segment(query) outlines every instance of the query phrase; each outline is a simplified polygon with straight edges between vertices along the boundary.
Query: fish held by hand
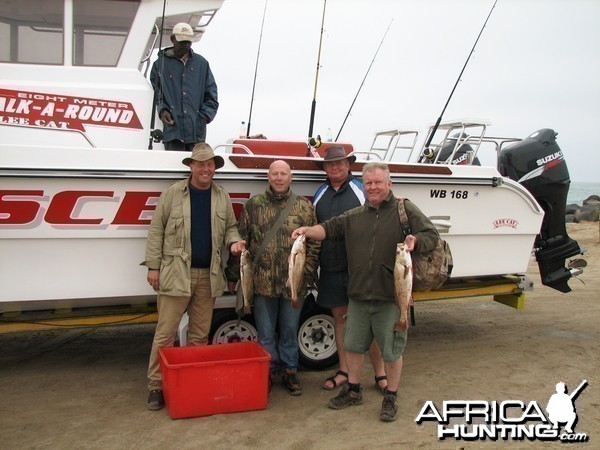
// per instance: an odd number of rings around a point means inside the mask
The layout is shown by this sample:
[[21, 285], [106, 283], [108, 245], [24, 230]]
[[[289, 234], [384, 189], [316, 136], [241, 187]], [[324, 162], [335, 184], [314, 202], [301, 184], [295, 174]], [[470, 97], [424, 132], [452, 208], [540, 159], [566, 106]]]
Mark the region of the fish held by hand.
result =
[[245, 315], [250, 314], [253, 295], [253, 274], [252, 259], [248, 250], [244, 250], [241, 254], [240, 261], [240, 281], [243, 298], [243, 311]]
[[290, 289], [292, 306], [297, 309], [300, 307], [300, 302], [298, 296], [301, 286], [304, 280], [304, 270], [306, 258], [306, 235], [299, 235], [294, 242], [288, 260], [289, 265], [287, 286]]
[[396, 256], [394, 270], [394, 282], [396, 302], [400, 312], [400, 316], [398, 321], [395, 326], [395, 330], [400, 331], [406, 331], [408, 328], [408, 310], [412, 297], [412, 284], [413, 280], [412, 263], [412, 258], [404, 243], [397, 243]]

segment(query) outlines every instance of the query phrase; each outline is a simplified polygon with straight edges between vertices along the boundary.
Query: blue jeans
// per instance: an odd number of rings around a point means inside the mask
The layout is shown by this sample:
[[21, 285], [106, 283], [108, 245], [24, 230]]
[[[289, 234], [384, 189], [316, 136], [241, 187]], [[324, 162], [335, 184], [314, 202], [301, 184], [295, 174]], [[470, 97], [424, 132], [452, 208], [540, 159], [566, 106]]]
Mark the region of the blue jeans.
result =
[[[302, 307], [296, 309], [292, 307], [290, 299], [279, 297], [274, 298], [257, 295], [254, 298], [254, 315], [257, 327], [258, 341], [271, 356], [270, 367], [272, 372], [281, 369], [298, 369], [298, 326]], [[276, 336], [277, 324], [279, 324], [279, 339], [278, 346]]]

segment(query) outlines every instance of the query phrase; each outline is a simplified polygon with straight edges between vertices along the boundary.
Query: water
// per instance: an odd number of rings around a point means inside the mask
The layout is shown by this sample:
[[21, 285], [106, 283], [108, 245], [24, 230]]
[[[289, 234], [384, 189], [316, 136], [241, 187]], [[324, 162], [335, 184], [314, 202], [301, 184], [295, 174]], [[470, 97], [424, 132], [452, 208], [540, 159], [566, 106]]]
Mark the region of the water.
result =
[[583, 200], [587, 199], [590, 195], [600, 195], [600, 183], [582, 182], [571, 182], [569, 190], [567, 197], [567, 204], [576, 204], [581, 205], [583, 204]]

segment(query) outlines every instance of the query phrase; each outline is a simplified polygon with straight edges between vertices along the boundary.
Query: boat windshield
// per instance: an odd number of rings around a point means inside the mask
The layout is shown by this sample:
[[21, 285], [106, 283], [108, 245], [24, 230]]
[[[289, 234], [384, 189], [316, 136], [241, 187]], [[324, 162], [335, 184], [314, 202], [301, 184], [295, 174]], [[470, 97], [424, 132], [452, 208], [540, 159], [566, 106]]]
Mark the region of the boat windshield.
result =
[[[79, 0], [75, 1], [55, 0], [32, 0], [16, 2], [12, 0], [0, 0], [0, 62], [23, 64], [37, 64], [87, 66], [116, 66], [140, 4], [141, 0]], [[65, 29], [72, 30], [72, 39], [65, 39]], [[65, 59], [65, 53], [71, 54]]]

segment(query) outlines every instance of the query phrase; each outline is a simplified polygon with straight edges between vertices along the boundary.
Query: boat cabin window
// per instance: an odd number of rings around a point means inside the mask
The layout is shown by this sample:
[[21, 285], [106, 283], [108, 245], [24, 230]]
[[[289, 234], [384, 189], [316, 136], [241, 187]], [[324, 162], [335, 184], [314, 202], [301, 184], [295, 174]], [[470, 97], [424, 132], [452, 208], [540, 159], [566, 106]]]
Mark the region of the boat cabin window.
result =
[[[72, 49], [71, 59], [66, 65], [83, 66], [116, 66], [139, 6], [141, 0], [30, 0], [26, 1], [8, 0], [0, 0], [0, 62], [65, 65], [65, 48]], [[70, 31], [72, 22], [72, 31], [66, 35], [73, 39], [65, 43], [65, 29], [67, 25]]]
[[73, 3], [73, 22], [74, 26], [73, 55], [73, 66], [116, 66], [128, 35], [139, 5], [140, 0], [78, 0]]
[[0, 0], [0, 62], [47, 64], [63, 64], [63, 58], [64, 0], [46, 0], [30, 1]]

